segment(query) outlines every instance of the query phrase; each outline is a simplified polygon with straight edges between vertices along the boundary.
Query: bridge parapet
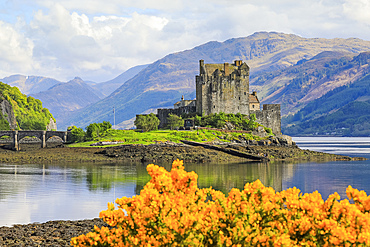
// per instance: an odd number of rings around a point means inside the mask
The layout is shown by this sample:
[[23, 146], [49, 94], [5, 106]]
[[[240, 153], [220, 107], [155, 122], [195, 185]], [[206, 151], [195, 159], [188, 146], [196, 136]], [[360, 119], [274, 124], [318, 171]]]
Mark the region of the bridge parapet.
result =
[[34, 136], [40, 139], [41, 143], [41, 147], [43, 148], [47, 147], [46, 142], [50, 137], [57, 136], [61, 138], [63, 143], [67, 142], [68, 140], [69, 135], [69, 131], [53, 131], [33, 130], [15, 130], [13, 131], [0, 131], [0, 137], [3, 136], [8, 136], [13, 139], [12, 140], [12, 148], [16, 150], [20, 150], [19, 143], [20, 140], [27, 136]]

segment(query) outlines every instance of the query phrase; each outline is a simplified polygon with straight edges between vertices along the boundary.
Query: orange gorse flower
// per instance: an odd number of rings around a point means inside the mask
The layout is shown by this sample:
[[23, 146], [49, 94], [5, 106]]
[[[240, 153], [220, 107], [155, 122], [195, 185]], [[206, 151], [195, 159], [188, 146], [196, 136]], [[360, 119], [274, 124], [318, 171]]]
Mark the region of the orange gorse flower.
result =
[[347, 199], [340, 201], [337, 193], [331, 194], [325, 202], [318, 192], [303, 195], [298, 188], [291, 188], [277, 193], [271, 188], [266, 187], [258, 180], [252, 183], [247, 183], [242, 191], [238, 189], [232, 189], [227, 197], [221, 192], [211, 188], [201, 189], [197, 188], [197, 174], [193, 172], [185, 172], [182, 160], [174, 160], [170, 173], [162, 167], [151, 164], [146, 167], [151, 179], [144, 187], [140, 194], [131, 198], [124, 197], [116, 200], [117, 210], [113, 203], [108, 203], [108, 209], [100, 213], [100, 217], [112, 227], [99, 228], [95, 226], [94, 231], [71, 239], [72, 246], [370, 246], [370, 197], [363, 191], [359, 191], [349, 186], [347, 190], [347, 197], [354, 200], [352, 205]]

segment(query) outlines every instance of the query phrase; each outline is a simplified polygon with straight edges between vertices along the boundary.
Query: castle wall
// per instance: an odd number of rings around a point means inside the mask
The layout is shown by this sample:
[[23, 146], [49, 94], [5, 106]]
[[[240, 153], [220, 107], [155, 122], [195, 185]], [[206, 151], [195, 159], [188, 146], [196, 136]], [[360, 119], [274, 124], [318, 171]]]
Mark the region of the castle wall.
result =
[[256, 111], [250, 112], [256, 115], [256, 121], [266, 127], [271, 128], [273, 133], [276, 134], [281, 134], [281, 113], [280, 104], [265, 104], [262, 111]]
[[186, 107], [182, 107], [175, 109], [157, 109], [157, 116], [160, 121], [160, 126], [159, 124], [158, 128], [165, 128], [167, 124], [167, 118], [169, 114], [172, 114], [180, 116], [183, 114], [193, 113], [196, 111], [196, 107], [194, 106], [184, 106]]

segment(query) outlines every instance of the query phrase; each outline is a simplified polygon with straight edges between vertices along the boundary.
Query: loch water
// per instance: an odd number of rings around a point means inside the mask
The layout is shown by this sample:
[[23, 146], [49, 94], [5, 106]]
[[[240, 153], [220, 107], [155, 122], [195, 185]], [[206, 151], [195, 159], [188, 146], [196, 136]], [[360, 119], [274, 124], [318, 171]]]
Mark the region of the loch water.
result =
[[[10, 226], [16, 224], [24, 224], [34, 222], [44, 222], [52, 220], [67, 220], [88, 219], [98, 217], [99, 212], [107, 208], [107, 202], [113, 202], [116, 198], [125, 196], [130, 197], [140, 193], [140, 191], [150, 178], [146, 171], [146, 164], [79, 164], [0, 164], [0, 226]], [[278, 191], [297, 186], [304, 193], [310, 193], [316, 190], [320, 192], [325, 200], [332, 192], [337, 192], [345, 199], [345, 190], [349, 184], [370, 194], [370, 160], [364, 161], [344, 161], [319, 163], [315, 162], [280, 162], [258, 163], [218, 164], [185, 164], [185, 170], [194, 171], [199, 175], [198, 186], [202, 188], [210, 186], [227, 194], [234, 187], [242, 189], [245, 183], [260, 179], [265, 186], [270, 186]], [[314, 137], [316, 138], [296, 137], [294, 140], [300, 148], [331, 153], [370, 158], [370, 138]], [[161, 164], [169, 170], [172, 164]]]

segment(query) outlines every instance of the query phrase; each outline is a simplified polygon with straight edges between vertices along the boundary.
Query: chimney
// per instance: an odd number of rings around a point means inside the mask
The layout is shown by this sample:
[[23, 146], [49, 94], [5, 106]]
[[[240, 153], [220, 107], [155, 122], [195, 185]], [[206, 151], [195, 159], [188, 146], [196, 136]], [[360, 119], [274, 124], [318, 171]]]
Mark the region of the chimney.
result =
[[199, 70], [200, 74], [204, 74], [205, 73], [203, 67], [204, 69], [204, 60], [199, 60], [199, 64], [200, 66]]
[[229, 63], [224, 63], [224, 68], [225, 76], [228, 76], [230, 73], [229, 67]]

